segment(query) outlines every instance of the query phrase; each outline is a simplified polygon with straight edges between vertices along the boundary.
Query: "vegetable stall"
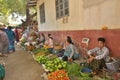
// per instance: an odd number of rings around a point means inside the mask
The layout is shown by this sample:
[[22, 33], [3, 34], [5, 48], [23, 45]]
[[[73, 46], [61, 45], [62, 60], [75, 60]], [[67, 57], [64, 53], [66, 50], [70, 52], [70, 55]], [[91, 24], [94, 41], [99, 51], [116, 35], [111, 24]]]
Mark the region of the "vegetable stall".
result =
[[[92, 80], [96, 78], [93, 74], [92, 70], [91, 72], [82, 72], [82, 69], [86, 67], [80, 66], [82, 65], [77, 64], [74, 62], [64, 61], [55, 54], [51, 53], [45, 48], [40, 48], [38, 49], [34, 49], [32, 52], [33, 57], [36, 62], [38, 62], [42, 67], [43, 65], [43, 68], [46, 74], [47, 80]], [[111, 77], [107, 77], [107, 78], [104, 77], [100, 78], [102, 77], [97, 77], [98, 80], [104, 80], [102, 79], [107, 80], [112, 80], [112, 78]]]

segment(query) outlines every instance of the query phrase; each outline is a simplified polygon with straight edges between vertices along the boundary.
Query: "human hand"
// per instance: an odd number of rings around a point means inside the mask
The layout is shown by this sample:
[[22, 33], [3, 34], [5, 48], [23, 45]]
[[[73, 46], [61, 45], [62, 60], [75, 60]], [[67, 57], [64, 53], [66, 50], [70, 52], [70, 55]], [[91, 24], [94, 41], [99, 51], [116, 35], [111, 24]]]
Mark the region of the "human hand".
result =
[[89, 63], [93, 61], [94, 57], [91, 56], [87, 61]]
[[74, 61], [70, 58], [68, 58], [68, 61], [71, 61], [69, 62]]

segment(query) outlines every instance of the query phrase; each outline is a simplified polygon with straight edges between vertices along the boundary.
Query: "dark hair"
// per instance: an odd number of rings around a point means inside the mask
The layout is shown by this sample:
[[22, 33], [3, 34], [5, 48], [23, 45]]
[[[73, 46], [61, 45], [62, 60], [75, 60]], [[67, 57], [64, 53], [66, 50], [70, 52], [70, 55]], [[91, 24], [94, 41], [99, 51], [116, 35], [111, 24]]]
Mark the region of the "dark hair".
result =
[[48, 34], [48, 37], [53, 40], [53, 36], [52, 38], [51, 34]]
[[68, 38], [67, 41], [68, 43], [73, 44], [74, 44], [70, 38]]
[[67, 42], [74, 45], [74, 42], [73, 44], [72, 40], [70, 36], [67, 36]]
[[7, 28], [11, 30], [13, 28], [11, 26], [7, 26], [9, 27]]
[[105, 38], [101, 37], [97, 39], [99, 40], [97, 41], [103, 41], [101, 42], [105, 43]]
[[71, 37], [69, 36], [67, 36], [67, 39], [71, 39]]
[[53, 37], [49, 37], [49, 38], [53, 40]]
[[48, 37], [52, 36], [50, 35], [52, 34], [48, 34]]

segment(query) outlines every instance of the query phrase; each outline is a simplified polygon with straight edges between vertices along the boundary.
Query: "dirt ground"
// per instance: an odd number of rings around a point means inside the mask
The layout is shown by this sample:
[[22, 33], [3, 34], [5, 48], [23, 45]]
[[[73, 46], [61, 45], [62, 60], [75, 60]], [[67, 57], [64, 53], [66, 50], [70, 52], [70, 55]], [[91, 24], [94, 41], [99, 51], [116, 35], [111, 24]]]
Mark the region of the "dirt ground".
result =
[[31, 54], [29, 53], [28, 53], [21, 48], [19, 47], [18, 46], [16, 52], [12, 52], [7, 56], [9, 57], [0, 57], [0, 60], [4, 61], [6, 64], [5, 68], [6, 72], [6, 74], [4, 80], [44, 80], [41, 78], [41, 74], [45, 73], [44, 72], [44, 71], [41, 65], [34, 61]]

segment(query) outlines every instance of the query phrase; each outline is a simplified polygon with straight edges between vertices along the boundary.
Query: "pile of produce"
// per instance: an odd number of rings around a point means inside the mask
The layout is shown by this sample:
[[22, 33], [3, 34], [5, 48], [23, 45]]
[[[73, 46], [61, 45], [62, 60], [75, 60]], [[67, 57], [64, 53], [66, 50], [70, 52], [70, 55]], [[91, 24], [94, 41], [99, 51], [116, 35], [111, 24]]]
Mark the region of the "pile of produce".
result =
[[26, 45], [26, 49], [27, 51], [31, 51], [35, 49], [35, 46], [31, 45]]
[[20, 41], [20, 45], [23, 46], [24, 46], [24, 45], [26, 41], [26, 39], [25, 38], [21, 38]]
[[46, 49], [42, 48], [42, 49], [39, 48], [32, 51], [32, 52], [39, 63], [38, 59], [39, 61], [39, 58], [42, 58], [39, 56], [48, 55], [49, 53], [50, 52]]
[[48, 57], [47, 57], [44, 55], [40, 56], [38, 56], [34, 59], [39, 63], [44, 64], [47, 63], [45, 62], [49, 60]]
[[58, 56], [54, 54], [50, 54], [46, 56], [50, 58], [48, 59], [53, 59], [58, 58]]
[[51, 48], [51, 47], [47, 45], [43, 45], [44, 48], [46, 49]]
[[46, 60], [45, 67], [48, 71], [52, 72], [57, 70], [66, 68], [67, 62], [64, 61], [59, 59], [60, 58], [54, 58], [56, 59], [52, 59], [47, 61]]
[[82, 67], [81, 68], [78, 64], [72, 63], [71, 64], [67, 64], [66, 70], [68, 71], [68, 75], [71, 76], [80, 76], [80, 71]]
[[35, 54], [40, 52], [41, 49], [39, 48], [35, 49], [31, 52]]
[[[69, 76], [71, 80], [92, 80], [92, 78], [86, 75], [84, 76], [82, 76], [80, 72], [83, 67], [82, 67], [75, 63], [70, 63], [72, 64], [67, 64], [66, 71], [67, 69], [68, 75]], [[73, 79], [74, 76], [75, 79]]]
[[48, 75], [48, 79], [51, 80], [70, 80], [65, 70], [60, 70], [53, 72], [49, 74]]
[[35, 57], [38, 57], [43, 55], [47, 55], [49, 54], [44, 52], [40, 52], [36, 54], [35, 53]]
[[49, 53], [49, 51], [47, 49], [43, 48], [39, 48], [35, 49], [31, 52], [35, 54], [40, 53]]

